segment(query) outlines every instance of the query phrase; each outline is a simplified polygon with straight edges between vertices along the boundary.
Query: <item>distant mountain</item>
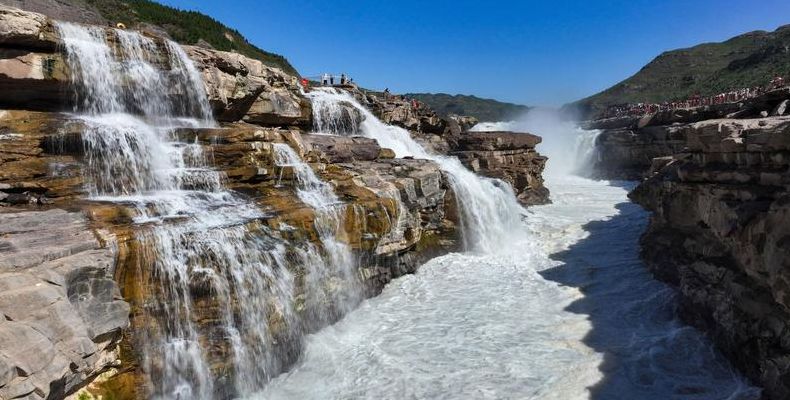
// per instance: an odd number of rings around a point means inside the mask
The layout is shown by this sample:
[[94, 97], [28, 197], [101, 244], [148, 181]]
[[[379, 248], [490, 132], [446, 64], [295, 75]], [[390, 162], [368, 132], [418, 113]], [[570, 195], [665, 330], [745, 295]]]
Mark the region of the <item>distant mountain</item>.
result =
[[179, 43], [204, 46], [225, 51], [234, 51], [249, 57], [259, 60], [268, 65], [280, 68], [284, 71], [298, 76], [297, 72], [285, 57], [261, 49], [250, 43], [236, 30], [228, 27], [213, 18], [199, 12], [182, 10], [147, 0], [0, 0], [0, 4], [4, 4], [44, 14], [56, 19], [85, 23], [114, 25], [120, 22], [131, 28], [144, 28], [160, 30]]
[[472, 116], [477, 118], [481, 121], [503, 121], [512, 119], [527, 111], [529, 107], [522, 105], [497, 101], [498, 100], [480, 98], [472, 95], [452, 95], [441, 93], [436, 94], [426, 93], [412, 93], [404, 95], [416, 99], [427, 104], [439, 114], [445, 116], [452, 114]]
[[790, 25], [785, 25], [772, 32], [756, 31], [737, 36], [720, 43], [707, 43], [688, 48], [665, 52], [654, 59], [633, 76], [599, 93], [566, 106], [575, 108], [585, 115], [592, 115], [610, 105], [626, 103], [651, 102], [659, 102], [685, 99], [696, 93], [704, 96], [720, 93], [728, 90], [767, 84], [775, 75], [790, 77]]

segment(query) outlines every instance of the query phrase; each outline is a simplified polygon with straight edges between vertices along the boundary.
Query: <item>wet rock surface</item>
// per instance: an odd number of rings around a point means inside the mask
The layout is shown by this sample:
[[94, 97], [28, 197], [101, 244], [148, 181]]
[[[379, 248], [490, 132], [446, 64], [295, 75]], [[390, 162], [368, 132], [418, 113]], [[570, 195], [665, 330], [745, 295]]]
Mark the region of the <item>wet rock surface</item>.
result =
[[542, 174], [547, 158], [538, 154], [534, 147], [541, 142], [541, 137], [525, 133], [501, 132], [469, 132], [460, 134], [451, 153], [472, 171], [482, 175], [503, 180], [512, 186], [520, 202], [526, 205], [544, 204], [549, 202], [549, 191], [543, 184]]
[[[142, 213], [134, 204], [89, 198], [91, 156], [85, 147], [86, 122], [69, 112], [74, 106], [71, 77], [51, 18], [0, 6], [0, 89], [5, 95], [0, 97], [0, 301], [0, 310], [5, 318], [0, 321], [0, 398], [60, 398], [86, 387], [91, 394], [119, 398], [143, 398], [150, 394], [150, 383], [142, 373], [140, 348], [146, 332], [157, 323], [142, 311], [163, 289], [152, 284], [150, 226], [133, 221]], [[447, 177], [434, 161], [399, 158], [372, 139], [309, 134], [313, 116], [309, 102], [300, 92], [297, 78], [237, 54], [183, 45], [201, 75], [218, 126], [210, 128], [178, 128], [171, 136], [181, 145], [196, 145], [211, 161], [211, 168], [222, 173], [222, 185], [260, 208], [262, 216], [241, 222], [249, 232], [271, 232], [289, 243], [319, 245], [315, 210], [302, 202], [296, 192], [298, 181], [292, 165], [277, 165], [274, 146], [287, 143], [345, 204], [337, 239], [352, 249], [366, 296], [376, 295], [391, 279], [414, 271], [427, 258], [460, 249], [457, 203]], [[539, 177], [546, 159], [535, 152], [539, 137], [504, 133], [462, 136], [476, 121], [465, 118], [442, 120], [431, 110], [401, 100], [381, 101], [371, 97], [365, 103], [386, 121], [409, 129], [415, 137], [439, 153], [456, 155], [479, 172], [513, 184], [525, 205], [544, 202], [547, 194]], [[212, 344], [208, 359], [221, 391], [232, 377], [228, 339], [218, 325], [222, 319], [216, 293], [197, 278], [188, 287], [195, 299], [193, 311], [201, 342]], [[275, 316], [266, 321], [280, 345], [285, 364], [295, 362], [299, 354], [299, 345], [278, 336], [284, 323]], [[361, 116], [349, 111], [347, 123], [359, 123]], [[304, 266], [297, 266], [290, 273], [302, 278]], [[303, 284], [297, 278], [296, 297], [302, 296]], [[168, 225], [184, 223], [178, 217], [167, 221]], [[108, 41], [118, 33], [107, 28]], [[164, 50], [163, 39], [153, 39]], [[321, 282], [330, 288], [336, 282]]]

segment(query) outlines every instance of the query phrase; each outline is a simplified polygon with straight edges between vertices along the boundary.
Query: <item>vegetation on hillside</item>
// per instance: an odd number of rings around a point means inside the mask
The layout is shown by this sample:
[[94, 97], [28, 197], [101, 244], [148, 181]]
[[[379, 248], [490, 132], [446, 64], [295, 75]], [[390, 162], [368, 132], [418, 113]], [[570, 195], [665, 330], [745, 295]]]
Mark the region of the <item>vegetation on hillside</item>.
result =
[[576, 108], [586, 115], [594, 114], [610, 105], [645, 102], [654, 103], [685, 99], [697, 93], [704, 97], [735, 89], [765, 85], [775, 76], [789, 77], [790, 73], [790, 24], [771, 32], [759, 31], [747, 33], [720, 43], [705, 43], [690, 48], [668, 51], [658, 56], [634, 75], [610, 88], [568, 106]]
[[177, 42], [185, 44], [196, 44], [202, 40], [217, 50], [234, 51], [254, 59], [257, 59], [268, 65], [280, 68], [287, 72], [298, 76], [297, 72], [284, 56], [265, 51], [248, 42], [237, 30], [229, 28], [213, 18], [199, 12], [182, 10], [147, 0], [78, 0], [100, 12], [105, 19], [114, 22], [122, 22], [130, 27], [141, 23], [158, 26]]
[[509, 120], [515, 118], [529, 109], [527, 106], [497, 101], [498, 100], [480, 98], [472, 95], [452, 95], [441, 93], [436, 94], [426, 93], [410, 93], [405, 96], [416, 99], [425, 103], [433, 109], [440, 115], [445, 117], [451, 114], [471, 116], [478, 118], [481, 121], [500, 121]]

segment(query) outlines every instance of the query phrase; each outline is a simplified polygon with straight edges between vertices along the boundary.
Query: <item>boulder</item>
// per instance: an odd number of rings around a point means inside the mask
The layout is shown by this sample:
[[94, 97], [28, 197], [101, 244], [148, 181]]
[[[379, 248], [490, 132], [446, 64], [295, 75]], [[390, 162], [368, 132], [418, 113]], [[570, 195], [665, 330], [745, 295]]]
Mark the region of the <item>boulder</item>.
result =
[[350, 137], [323, 135], [303, 134], [301, 136], [307, 151], [312, 151], [318, 154], [323, 159], [330, 163], [339, 163], [357, 161], [369, 161], [376, 160], [383, 151], [376, 140], [360, 137]]
[[235, 53], [220, 51], [194, 46], [182, 46], [201, 72], [210, 103], [218, 120], [229, 122], [242, 120], [253, 124], [280, 126], [289, 125], [310, 126], [312, 114], [309, 103], [301, 94], [297, 77], [289, 75], [277, 68], [268, 66], [259, 61]]
[[45, 16], [41, 14], [30, 12], [0, 4], [0, 47], [9, 48], [21, 48], [48, 51], [50, 52], [55, 50], [57, 46], [57, 38], [51, 21]]

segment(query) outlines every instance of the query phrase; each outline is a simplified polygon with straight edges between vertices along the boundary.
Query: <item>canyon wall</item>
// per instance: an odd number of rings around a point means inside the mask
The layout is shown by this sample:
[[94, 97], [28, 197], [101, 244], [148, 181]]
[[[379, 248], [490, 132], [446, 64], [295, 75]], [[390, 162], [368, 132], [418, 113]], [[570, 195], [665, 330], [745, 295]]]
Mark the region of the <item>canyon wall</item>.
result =
[[654, 173], [633, 191], [630, 197], [653, 213], [648, 229], [642, 238], [642, 256], [655, 276], [678, 286], [682, 295], [681, 311], [686, 320], [709, 333], [720, 348], [746, 375], [765, 388], [766, 398], [781, 399], [790, 397], [790, 285], [790, 176], [787, 171], [790, 166], [790, 117], [749, 119], [713, 119], [680, 126], [687, 145], [685, 152], [657, 160]]

